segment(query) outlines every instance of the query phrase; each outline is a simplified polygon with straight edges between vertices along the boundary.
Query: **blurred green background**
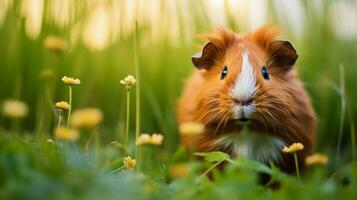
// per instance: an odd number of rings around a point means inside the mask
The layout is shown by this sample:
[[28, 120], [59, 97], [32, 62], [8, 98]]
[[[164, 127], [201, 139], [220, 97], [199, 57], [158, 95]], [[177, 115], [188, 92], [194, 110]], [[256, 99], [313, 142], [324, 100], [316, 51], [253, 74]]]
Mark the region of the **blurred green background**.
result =
[[[300, 76], [310, 94], [318, 116], [318, 140], [317, 150], [335, 156], [342, 113], [342, 150], [343, 160], [351, 159], [351, 141], [350, 132], [357, 119], [356, 104], [357, 92], [357, 1], [347, 0], [300, 0], [252, 0], [248, 1], [236, 0], [179, 0], [175, 1], [163, 0], [109, 0], [105, 1], [95, 0], [80, 1], [62, 0], [0, 0], [0, 102], [10, 99], [20, 99], [29, 105], [29, 115], [20, 122], [25, 134], [51, 135], [56, 121], [51, 102], [46, 101], [47, 94], [54, 101], [67, 100], [67, 89], [60, 80], [65, 75], [79, 78], [82, 84], [74, 88], [74, 108], [97, 107], [104, 112], [104, 120], [99, 128], [102, 138], [111, 141], [118, 138], [118, 134], [123, 130], [125, 119], [125, 90], [119, 83], [122, 78], [129, 74], [135, 75], [133, 51], [134, 32], [137, 21], [138, 62], [140, 67], [142, 132], [156, 132], [163, 133], [165, 137], [165, 150], [172, 153], [178, 145], [178, 137], [175, 119], [176, 113], [176, 103], [186, 77], [195, 69], [190, 60], [192, 54], [198, 51], [202, 42], [196, 34], [211, 32], [216, 27], [227, 27], [237, 32], [244, 32], [253, 30], [264, 24], [273, 24], [282, 27], [282, 38], [290, 40], [297, 50], [299, 55], [297, 65]], [[66, 41], [66, 49], [61, 52], [55, 52], [45, 48], [44, 42], [49, 35], [59, 37]], [[0, 126], [4, 131], [10, 129], [10, 120], [1, 115]], [[131, 124], [134, 124], [136, 105], [132, 104]], [[343, 113], [343, 101], [347, 104]], [[345, 82], [345, 90], [340, 84]], [[48, 77], [48, 71], [54, 74]]]

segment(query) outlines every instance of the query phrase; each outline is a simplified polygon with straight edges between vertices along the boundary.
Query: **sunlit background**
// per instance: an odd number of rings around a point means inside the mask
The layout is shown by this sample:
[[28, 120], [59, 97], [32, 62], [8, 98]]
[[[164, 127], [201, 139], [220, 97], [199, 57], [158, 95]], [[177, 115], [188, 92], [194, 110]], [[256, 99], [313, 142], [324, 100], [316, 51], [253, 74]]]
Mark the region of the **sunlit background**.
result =
[[[226, 27], [238, 32], [251, 31], [264, 24], [278, 25], [283, 29], [282, 38], [290, 40], [296, 48], [299, 54], [297, 65], [300, 76], [310, 94], [319, 119], [318, 140], [318, 148], [334, 155], [337, 143], [337, 136], [342, 121], [344, 158], [352, 157], [349, 148], [351, 141], [350, 132], [357, 117], [357, 84], [355, 80], [357, 73], [357, 1], [349, 0], [245, 0], [176, 0], [89, 0], [85, 1], [57, 0], [0, 0], [0, 102], [12, 99], [24, 101], [29, 107], [28, 116], [20, 123], [26, 134], [50, 135], [56, 122], [52, 103], [61, 100], [67, 95], [67, 88], [61, 83], [60, 78], [65, 75], [81, 78], [82, 84], [74, 89], [74, 108], [95, 107], [101, 109], [105, 118], [100, 128], [101, 136], [109, 141], [116, 137], [123, 129], [125, 109], [125, 91], [119, 83], [122, 78], [128, 74], [135, 74], [133, 52], [134, 33], [137, 29], [138, 57], [140, 77], [142, 132], [159, 132], [165, 134], [165, 145], [169, 152], [176, 148], [178, 139], [176, 124], [176, 103], [185, 79], [194, 68], [190, 61], [191, 55], [198, 51], [202, 42], [196, 34], [210, 32], [216, 27]], [[61, 37], [63, 50], [56, 51], [46, 48], [45, 41], [50, 37]], [[0, 130], [10, 130], [10, 121], [3, 115], [0, 119]], [[134, 120], [134, 104], [132, 104], [132, 123]], [[53, 102], [46, 101], [47, 97]], [[345, 89], [341, 87], [345, 82]]]

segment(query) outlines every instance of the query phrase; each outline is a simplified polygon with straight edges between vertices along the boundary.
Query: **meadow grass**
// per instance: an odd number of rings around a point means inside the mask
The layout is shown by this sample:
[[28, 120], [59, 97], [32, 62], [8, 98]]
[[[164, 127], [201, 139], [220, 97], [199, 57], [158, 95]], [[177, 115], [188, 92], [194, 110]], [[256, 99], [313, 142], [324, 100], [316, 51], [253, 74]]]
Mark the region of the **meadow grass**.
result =
[[[179, 146], [179, 133], [176, 121], [177, 101], [185, 80], [193, 70], [190, 58], [202, 43], [194, 34], [189, 37], [181, 32], [189, 32], [194, 25], [194, 33], [208, 32], [213, 29], [209, 21], [210, 14], [204, 12], [202, 1], [190, 2], [193, 22], [178, 30], [183, 37], [172, 38], [162, 35], [162, 40], [150, 40], [148, 25], [135, 18], [132, 32], [121, 33], [106, 49], [94, 50], [79, 41], [73, 43], [70, 31], [75, 25], [60, 29], [52, 22], [45, 19], [40, 35], [35, 39], [30, 39], [26, 33], [25, 23], [19, 15], [20, 5], [16, 2], [8, 11], [7, 16], [0, 28], [1, 45], [0, 52], [0, 101], [2, 105], [10, 99], [20, 100], [28, 109], [25, 114], [14, 116], [4, 115], [0, 117], [0, 199], [199, 199], [312, 199], [316, 198], [333, 199], [355, 199], [357, 195], [356, 137], [355, 132], [357, 85], [354, 80], [357, 76], [356, 39], [345, 39], [337, 37], [327, 15], [318, 19], [307, 1], [303, 4], [307, 15], [302, 35], [296, 36], [288, 27], [284, 35], [292, 41], [299, 54], [297, 66], [300, 77], [310, 95], [318, 117], [318, 129], [316, 151], [328, 155], [328, 162], [319, 156], [306, 172], [289, 175], [282, 172], [273, 165], [269, 166], [243, 158], [232, 158], [221, 152], [189, 154]], [[132, 73], [138, 82], [130, 89], [119, 84], [120, 80]], [[81, 85], [64, 85], [61, 79], [65, 75], [77, 77], [81, 80]], [[227, 16], [228, 26], [235, 31], [247, 31], [248, 27], [236, 26], [234, 17]], [[57, 112], [55, 105], [56, 100], [68, 99], [69, 109]], [[269, 14], [269, 22], [286, 27], [272, 10]], [[51, 49], [44, 43], [52, 35], [59, 39]], [[260, 182], [261, 173], [270, 175], [273, 179], [265, 185]], [[223, 162], [228, 164], [223, 171], [216, 168]], [[207, 179], [208, 174], [214, 176], [214, 181]], [[204, 157], [202, 162], [195, 161], [197, 157]], [[272, 189], [278, 181], [280, 189]], [[327, 1], [324, 6], [328, 7], [333, 1]], [[77, 118], [77, 122], [71, 125], [73, 118]], [[296, 163], [298, 154], [293, 153]], [[180, 21], [186, 17], [178, 15]]]

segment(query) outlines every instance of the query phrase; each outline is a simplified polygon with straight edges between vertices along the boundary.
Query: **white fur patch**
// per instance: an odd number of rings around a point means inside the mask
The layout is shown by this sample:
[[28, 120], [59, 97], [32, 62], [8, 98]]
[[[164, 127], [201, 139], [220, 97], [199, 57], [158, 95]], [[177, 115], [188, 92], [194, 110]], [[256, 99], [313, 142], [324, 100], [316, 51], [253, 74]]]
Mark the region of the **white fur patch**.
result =
[[241, 133], [235, 133], [224, 135], [215, 141], [215, 146], [219, 149], [231, 154], [234, 157], [239, 156], [243, 156], [247, 158], [259, 161], [265, 163], [273, 162], [278, 163], [282, 161], [282, 153], [281, 149], [284, 147], [284, 143], [281, 139], [265, 134], [260, 134], [251, 132], [249, 133], [244, 131]]
[[242, 68], [239, 76], [235, 82], [235, 84], [232, 88], [230, 92], [232, 97], [239, 100], [244, 101], [250, 100], [254, 95], [256, 91], [256, 78], [254, 74], [253, 66], [250, 64], [249, 59], [249, 52], [245, 50], [242, 54]]
[[251, 104], [246, 106], [234, 105], [232, 109], [233, 109], [233, 114], [234, 112], [233, 118], [236, 119], [240, 119], [244, 117], [245, 118], [250, 119], [254, 118], [255, 105]]

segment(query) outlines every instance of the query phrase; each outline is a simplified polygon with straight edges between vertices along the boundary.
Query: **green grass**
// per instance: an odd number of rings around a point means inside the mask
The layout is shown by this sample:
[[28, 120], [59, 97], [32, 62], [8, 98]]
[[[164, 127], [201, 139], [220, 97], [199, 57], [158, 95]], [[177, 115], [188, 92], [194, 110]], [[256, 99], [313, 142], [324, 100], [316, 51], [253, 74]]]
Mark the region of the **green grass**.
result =
[[[329, 156], [329, 163], [325, 166], [313, 167], [301, 175], [301, 182], [295, 176], [284, 174], [274, 167], [268, 171], [282, 185], [277, 191], [259, 183], [259, 176], [262, 166], [252, 161], [240, 160], [231, 160], [223, 172], [213, 168], [211, 172], [214, 176], [214, 182], [201, 175], [216, 162], [189, 162], [189, 157], [179, 146], [179, 138], [176, 121], [176, 104], [186, 77], [195, 69], [190, 60], [191, 55], [195, 53], [202, 42], [195, 33], [205, 33], [213, 30], [209, 20], [210, 14], [204, 7], [202, 1], [191, 1], [185, 15], [177, 14], [180, 37], [173, 39], [162, 33], [159, 40], [153, 40], [150, 36], [149, 22], [137, 20], [134, 31], [120, 32], [112, 44], [100, 51], [92, 51], [80, 40], [71, 43], [71, 32], [76, 22], [82, 27], [91, 9], [86, 3], [78, 3], [75, 17], [70, 25], [61, 29], [45, 16], [39, 38], [31, 39], [26, 35], [24, 19], [20, 17], [20, 3], [15, 3], [8, 11], [7, 16], [0, 28], [0, 102], [9, 99], [20, 99], [29, 106], [28, 116], [20, 121], [16, 132], [12, 132], [12, 121], [4, 116], [0, 116], [0, 199], [179, 199], [231, 199], [312, 199], [316, 198], [333, 199], [338, 197], [344, 199], [354, 199], [357, 195], [355, 189], [357, 185], [356, 147], [355, 127], [357, 116], [357, 85], [355, 79], [357, 75], [357, 39], [341, 39], [334, 34], [327, 11], [322, 18], [318, 18], [307, 1], [303, 1], [305, 16], [303, 35], [297, 38], [293, 31], [279, 19], [269, 0], [268, 23], [279, 24], [284, 31], [284, 38], [288, 38], [297, 49], [299, 56], [297, 64], [299, 75], [311, 97], [318, 119], [317, 143], [316, 150]], [[68, 99], [68, 88], [59, 80], [65, 75], [80, 78], [82, 84], [73, 88], [73, 110], [88, 107], [97, 107], [104, 113], [104, 120], [96, 129], [98, 137], [95, 142], [91, 142], [87, 151], [83, 146], [83, 141], [65, 143], [54, 139], [53, 128], [57, 126], [58, 119], [52, 108], [54, 102]], [[119, 81], [128, 74], [136, 75], [140, 71], [139, 84], [131, 89], [129, 144], [127, 149], [130, 155], [135, 155], [134, 136], [139, 133], [163, 133], [165, 143], [161, 146], [146, 146], [140, 150], [139, 169], [133, 172], [120, 170], [116, 173], [111, 173], [123, 165], [122, 161], [127, 154], [123, 148], [125, 136], [126, 112], [126, 91]], [[56, 35], [68, 42], [69, 48], [61, 53], [55, 53], [44, 48], [44, 40], [49, 35]], [[170, 170], [178, 164], [187, 163], [188, 177], [173, 180]], [[234, 18], [228, 14], [227, 25], [235, 31], [247, 31], [247, 27], [237, 25]], [[50, 78], [41, 78], [41, 71], [52, 69], [55, 74]], [[328, 10], [335, 1], [324, 1], [324, 10]], [[184, 20], [188, 15], [191, 19], [190, 23]], [[82, 138], [87, 139], [89, 136], [82, 133]], [[51, 138], [55, 143], [46, 141]]]
[[[141, 172], [135, 172], [122, 170], [113, 172], [115, 167], [121, 165], [122, 158], [117, 152], [121, 149], [114, 144], [101, 147], [98, 152], [84, 151], [71, 142], [65, 149], [65, 143], [58, 141], [53, 142], [31, 137], [11, 136], [9, 132], [3, 133], [0, 142], [1, 155], [0, 160], [0, 199], [127, 199], [224, 199], [228, 198], [239, 199], [313, 199], [317, 198], [332, 199], [338, 198], [351, 199], [356, 198], [357, 174], [357, 168], [356, 164], [345, 165], [332, 175], [328, 173], [325, 167], [317, 166], [310, 169], [300, 181], [293, 176], [287, 175], [281, 172], [276, 167], [271, 169], [264, 165], [241, 158], [233, 161], [225, 155], [217, 154], [199, 154], [206, 157], [207, 162], [193, 162], [189, 164], [187, 177], [175, 180], [171, 179], [169, 169], [176, 162], [174, 158], [165, 164], [159, 158], [159, 162], [154, 161], [161, 149], [151, 149], [151, 152], [145, 150], [144, 157], [151, 156], [151, 163], [146, 162], [146, 168]], [[273, 179], [280, 182], [280, 190], [273, 190], [269, 187], [260, 184], [258, 172], [264, 172], [272, 175]], [[212, 168], [215, 179], [212, 183], [204, 174], [203, 169], [228, 159], [229, 163], [224, 171], [218, 171]]]

